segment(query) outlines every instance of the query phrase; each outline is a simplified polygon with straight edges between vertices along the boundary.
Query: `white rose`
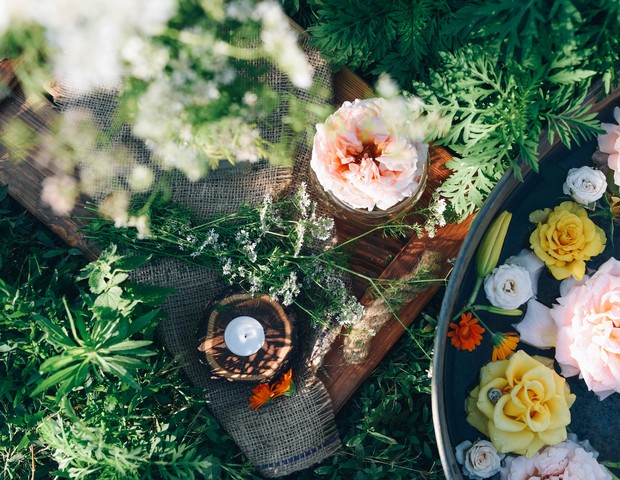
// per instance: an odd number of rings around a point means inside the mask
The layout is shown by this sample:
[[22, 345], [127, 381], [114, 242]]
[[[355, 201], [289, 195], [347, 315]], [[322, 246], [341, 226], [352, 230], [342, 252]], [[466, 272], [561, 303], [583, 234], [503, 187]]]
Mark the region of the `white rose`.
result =
[[455, 453], [456, 459], [463, 467], [463, 472], [466, 477], [472, 480], [488, 479], [500, 471], [501, 466], [501, 462], [505, 455], [499, 453], [495, 447], [488, 441], [484, 440], [480, 440], [473, 444], [469, 441], [465, 441], [456, 446]]
[[529, 300], [534, 296], [531, 277], [527, 269], [519, 265], [510, 265], [504, 264], [499, 267], [494, 269], [492, 273], [485, 278], [484, 283], [484, 289], [489, 302], [496, 307], [508, 310], [515, 309]]
[[607, 188], [607, 181], [604, 173], [600, 171], [584, 165], [583, 167], [570, 169], [563, 187], [563, 193], [569, 195], [578, 203], [582, 205], [587, 206], [599, 200], [603, 195]]

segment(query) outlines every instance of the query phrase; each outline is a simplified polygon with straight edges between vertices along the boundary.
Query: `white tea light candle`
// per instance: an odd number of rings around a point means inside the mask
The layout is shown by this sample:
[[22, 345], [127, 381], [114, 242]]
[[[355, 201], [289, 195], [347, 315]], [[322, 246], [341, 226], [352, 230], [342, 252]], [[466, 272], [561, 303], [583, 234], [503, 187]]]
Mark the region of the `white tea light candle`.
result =
[[263, 346], [265, 339], [265, 334], [262, 325], [254, 318], [247, 316], [239, 316], [230, 321], [225, 329], [224, 336], [224, 340], [227, 347], [233, 354], [240, 356], [249, 356], [254, 354]]

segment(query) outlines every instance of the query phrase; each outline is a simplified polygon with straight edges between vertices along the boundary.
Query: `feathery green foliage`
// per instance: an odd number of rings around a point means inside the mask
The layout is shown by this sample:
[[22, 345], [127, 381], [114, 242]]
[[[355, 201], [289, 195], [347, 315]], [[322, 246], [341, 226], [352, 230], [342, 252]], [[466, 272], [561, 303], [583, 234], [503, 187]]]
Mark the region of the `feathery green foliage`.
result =
[[308, 0], [308, 6], [315, 11], [316, 23], [308, 28], [312, 38], [312, 43], [338, 68], [345, 65], [374, 73], [389, 72], [392, 77], [404, 85], [410, 82], [411, 78], [418, 78], [419, 73], [429, 64], [428, 59], [433, 57], [438, 47], [440, 23], [448, 11], [446, 1], [423, 0], [414, 2], [406, 0], [389, 0], [382, 2], [370, 2], [363, 0]]
[[399, 82], [402, 88], [420, 96], [428, 103], [427, 109], [445, 114], [454, 126], [441, 142], [456, 154], [449, 166], [454, 172], [440, 189], [459, 216], [464, 217], [478, 208], [501, 176], [511, 167], [519, 175], [518, 163], [520, 159], [536, 169], [542, 132], [548, 131], [548, 140], [558, 139], [568, 145], [592, 138], [598, 131], [593, 115], [583, 104], [588, 88], [596, 81], [602, 81], [606, 94], [617, 81], [616, 73], [620, 68], [620, 2], [601, 0], [531, 0], [523, 3], [510, 0], [446, 0], [439, 2], [392, 0], [377, 5], [361, 0], [308, 0], [306, 9], [312, 12], [314, 19], [308, 26], [313, 42], [336, 67], [347, 65], [358, 70], [367, 79], [384, 72]]
[[453, 201], [458, 214], [465, 216], [480, 206], [495, 184], [508, 168], [513, 168], [516, 175], [520, 176], [519, 159], [529, 164], [534, 170], [538, 170], [538, 152], [541, 133], [548, 128], [548, 139], [551, 143], [557, 137], [568, 145], [590, 138], [600, 131], [599, 122], [583, 103], [594, 72], [577, 68], [579, 59], [556, 58], [544, 64], [539, 57], [533, 56], [523, 62], [512, 60], [502, 64], [497, 55], [485, 52], [482, 48], [466, 46], [452, 53], [441, 53], [442, 67], [431, 72], [429, 83], [414, 83], [414, 89], [427, 100], [426, 109], [442, 113], [451, 120], [452, 127], [446, 136], [438, 142], [453, 149], [457, 155], [447, 165], [454, 172], [441, 187], [442, 193]]

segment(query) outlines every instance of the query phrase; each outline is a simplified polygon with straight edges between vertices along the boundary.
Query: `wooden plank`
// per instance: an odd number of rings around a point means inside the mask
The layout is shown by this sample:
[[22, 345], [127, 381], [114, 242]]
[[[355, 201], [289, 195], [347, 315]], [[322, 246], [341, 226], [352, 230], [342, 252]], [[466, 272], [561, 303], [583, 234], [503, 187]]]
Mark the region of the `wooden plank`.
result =
[[[405, 331], [404, 326], [409, 326], [438, 290], [439, 286], [435, 285], [427, 288], [404, 305], [399, 313], [399, 319], [394, 318], [378, 331], [372, 342], [369, 356], [363, 363], [354, 365], [347, 364], [343, 359], [342, 350], [342, 338], [340, 336], [325, 358], [319, 375], [330, 393], [335, 412], [340, 410], [393, 346]], [[422, 237], [414, 237], [403, 245], [392, 262], [374, 275], [383, 278], [397, 279], [404, 277], [416, 267], [424, 251], [432, 250], [440, 254], [441, 262], [440, 278], [446, 278], [452, 267], [449, 260], [456, 257], [467, 233], [472, 217], [459, 224], [449, 224], [439, 230], [434, 238]], [[425, 204], [430, 196], [449, 174], [445, 164], [452, 156], [443, 148], [431, 147], [431, 161], [427, 185], [421, 203]], [[355, 270], [361, 273], [372, 275], [369, 266], [361, 260], [370, 251], [377, 253], [377, 245], [381, 245], [381, 238], [373, 236], [363, 240], [355, 252], [352, 265]], [[355, 285], [358, 295], [363, 294], [359, 283]], [[384, 251], [389, 255], [392, 250], [384, 243]], [[339, 233], [348, 227], [340, 224]]]
[[371, 87], [349, 69], [345, 67], [333, 74], [333, 101], [335, 106], [339, 106], [346, 101], [352, 101], [356, 99], [361, 99], [373, 97], [373, 91]]
[[[0, 184], [8, 184], [9, 194], [46, 225], [69, 245], [81, 249], [90, 260], [98, 256], [99, 250], [84, 239], [83, 235], [80, 231], [85, 218], [92, 215], [84, 208], [86, 199], [82, 198], [73, 210], [70, 217], [58, 216], [48, 207], [41, 204], [42, 184], [45, 178], [59, 172], [59, 166], [38, 146], [30, 148], [24, 159], [17, 161], [12, 159], [4, 147], [0, 146]], [[0, 133], [11, 121], [20, 121], [38, 133], [45, 132], [51, 123], [58, 115], [50, 102], [43, 98], [35, 99], [26, 99], [24, 93], [17, 85], [10, 63], [3, 61], [0, 65], [0, 81], [14, 87], [11, 95], [3, 100], [0, 106]]]

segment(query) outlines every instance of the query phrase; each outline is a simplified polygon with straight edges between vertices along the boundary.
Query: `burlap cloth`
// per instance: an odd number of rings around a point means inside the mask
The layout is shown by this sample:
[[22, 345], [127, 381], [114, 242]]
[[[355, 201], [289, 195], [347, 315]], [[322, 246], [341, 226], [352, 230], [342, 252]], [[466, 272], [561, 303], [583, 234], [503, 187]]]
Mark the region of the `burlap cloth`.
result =
[[[291, 363], [297, 390], [294, 396], [281, 398], [255, 411], [248, 409], [248, 401], [255, 383], [235, 382], [212, 378], [208, 368], [199, 362], [197, 346], [197, 329], [207, 303], [228, 288], [218, 274], [167, 258], [157, 260], [133, 275], [135, 280], [150, 284], [174, 287], [178, 293], [167, 300], [163, 307], [168, 317], [160, 324], [159, 333], [166, 347], [182, 364], [191, 382], [204, 389], [214, 415], [264, 477], [282, 476], [311, 466], [335, 452], [340, 445], [330, 398], [325, 388], [314, 373], [333, 336], [331, 332], [310, 330], [302, 318], [297, 321], [298, 339]], [[242, 202], [258, 203], [268, 194], [278, 194], [307, 180], [311, 150], [310, 142], [303, 142], [296, 155], [294, 168], [275, 167], [266, 162], [252, 164], [243, 162], [235, 166], [224, 164], [202, 181], [191, 182], [180, 174], [172, 174], [172, 199], [189, 207], [197, 218], [206, 218], [218, 213], [234, 212]], [[57, 101], [63, 111], [73, 108], [84, 108], [90, 110], [97, 124], [104, 130], [115, 123], [115, 95], [108, 91], [86, 96], [65, 84], [60, 86]], [[114, 135], [112, 145], [124, 144], [139, 161], [151, 164], [148, 150], [132, 137], [128, 127], [124, 127]], [[316, 51], [304, 44], [304, 48], [315, 70], [315, 81], [331, 91], [331, 70]], [[281, 121], [283, 112], [277, 111], [269, 121], [270, 129], [262, 128], [262, 135], [272, 142], [294, 135]], [[308, 101], [327, 103], [326, 99], [310, 98], [308, 92], [296, 89], [277, 71], [270, 71], [267, 81], [276, 89], [287, 90]], [[103, 194], [122, 188], [122, 181], [111, 179], [101, 190]], [[130, 173], [121, 169], [114, 172], [117, 180]], [[324, 119], [307, 117], [307, 121], [312, 125]]]

